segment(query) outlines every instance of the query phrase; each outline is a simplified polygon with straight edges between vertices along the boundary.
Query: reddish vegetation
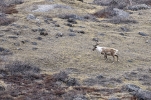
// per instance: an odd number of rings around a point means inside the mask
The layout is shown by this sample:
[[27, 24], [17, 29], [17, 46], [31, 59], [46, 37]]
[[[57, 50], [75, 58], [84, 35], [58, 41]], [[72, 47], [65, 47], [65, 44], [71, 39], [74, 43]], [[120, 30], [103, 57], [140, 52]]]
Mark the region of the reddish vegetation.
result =
[[2, 12], [2, 13], [9, 14], [18, 13], [18, 12], [15, 7], [16, 7], [16, 5], [12, 5], [6, 6], [2, 5], [1, 4], [0, 9]]
[[108, 12], [102, 12], [100, 11], [93, 14], [93, 15], [99, 18], [107, 18], [109, 14]]
[[114, 16], [114, 13], [112, 9], [114, 8], [109, 8], [111, 7], [107, 8], [106, 8], [102, 10], [98, 11], [93, 14], [91, 14], [99, 18], [110, 18]]
[[[1, 3], [0, 8], [1, 13], [6, 14], [10, 14], [17, 13], [19, 12], [16, 10], [16, 5], [7, 5], [9, 6], [3, 5]], [[16, 20], [13, 18], [7, 18], [7, 16], [5, 15], [4, 16], [0, 16], [0, 25], [6, 25], [10, 24]]]
[[[99, 96], [105, 100], [108, 100], [102, 97], [105, 96], [109, 96], [114, 93], [118, 93], [122, 92], [121, 89], [101, 89], [93, 88], [85, 86], [73, 86], [73, 88], [72, 90], [68, 90], [68, 86], [65, 86], [63, 87], [57, 84], [57, 79], [51, 75], [41, 74], [33, 74], [29, 76], [19, 74], [15, 74], [13, 75], [7, 75], [2, 78], [2, 81], [3, 79], [5, 83], [11, 84], [11, 87], [7, 88], [9, 89], [0, 94], [0, 99], [3, 100], [24, 100], [28, 99], [35, 100], [42, 100], [40, 99], [49, 100], [68, 100], [76, 95], [80, 94], [83, 95], [88, 94], [92, 94], [96, 96]], [[135, 100], [137, 99], [132, 99], [132, 95], [131, 97], [123, 97], [123, 99], [128, 98], [130, 99], [128, 100]], [[0, 71], [5, 73], [2, 74], [6, 74], [10, 73], [3, 70], [4, 71]]]
[[[20, 62], [17, 61], [7, 65], [3, 68], [0, 69], [0, 73], [1, 77], [0, 76], [1, 81], [3, 81], [9, 86], [5, 87], [4, 88], [1, 84], [0, 86], [0, 100], [68, 100], [79, 99], [79, 94], [81, 98], [85, 98], [82, 100], [96, 99], [95, 97], [99, 97], [98, 96], [104, 100], [108, 100], [106, 97], [114, 94], [123, 92], [124, 91], [120, 88], [111, 88], [113, 89], [108, 88], [104, 88], [100, 89], [92, 87], [79, 85], [73, 84], [75, 85], [69, 85], [66, 80], [71, 79], [73, 78], [69, 77], [67, 73], [63, 72], [57, 73], [53, 75], [44, 74], [40, 74], [40, 72], [41, 70], [37, 67], [36, 66]], [[128, 96], [124, 96], [120, 97], [121, 99], [122, 100], [137, 100], [130, 95]], [[86, 95], [90, 95], [88, 99]]]

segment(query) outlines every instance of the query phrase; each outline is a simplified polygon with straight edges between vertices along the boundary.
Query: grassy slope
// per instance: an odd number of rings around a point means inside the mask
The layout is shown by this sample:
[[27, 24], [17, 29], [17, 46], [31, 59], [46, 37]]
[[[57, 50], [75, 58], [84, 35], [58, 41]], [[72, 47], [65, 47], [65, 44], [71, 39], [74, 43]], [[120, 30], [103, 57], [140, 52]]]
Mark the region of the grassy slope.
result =
[[[14, 52], [14, 55], [10, 58], [14, 60], [18, 59], [21, 60], [28, 60], [38, 64], [43, 68], [45, 73], [52, 73], [60, 71], [58, 70], [63, 70], [67, 68], [75, 68], [79, 70], [79, 73], [70, 74], [81, 79], [83, 79], [92, 75], [94, 76], [100, 74], [100, 73], [108, 76], [109, 77], [120, 77], [124, 73], [139, 68], [146, 68], [150, 67], [151, 55], [150, 49], [151, 44], [145, 43], [151, 36], [143, 37], [139, 35], [138, 36], [138, 32], [150, 33], [150, 27], [151, 23], [149, 23], [149, 16], [151, 16], [151, 11], [148, 10], [135, 11], [130, 15], [140, 23], [136, 24], [118, 24], [116, 25], [108, 23], [101, 22], [97, 23], [90, 21], [82, 22], [84, 21], [80, 21], [72, 28], [75, 30], [83, 30], [87, 33], [83, 34], [78, 34], [74, 37], [67, 36], [69, 32], [68, 29], [70, 28], [63, 24], [68, 22], [62, 19], [56, 18], [52, 18], [62, 27], [54, 28], [52, 24], [48, 25], [43, 22], [40, 26], [40, 28], [44, 28], [48, 31], [49, 35], [41, 38], [44, 40], [39, 41], [34, 38], [40, 36], [39, 33], [35, 33], [30, 30], [38, 27], [34, 22], [26, 21], [26, 16], [31, 12], [25, 7], [29, 7], [34, 4], [43, 4], [42, 0], [26, 0], [25, 4], [18, 5], [18, 10], [21, 11], [17, 14], [12, 15], [20, 19], [16, 23], [20, 25], [25, 25], [29, 27], [29, 29], [21, 29], [21, 34], [17, 40], [11, 39], [7, 39], [7, 36], [13, 33], [6, 33], [5, 39], [8, 41], [0, 44], [4, 47], [9, 48]], [[92, 51], [93, 44], [96, 44], [91, 40], [95, 37], [99, 38], [101, 44], [99, 45], [104, 46], [114, 47], [119, 49], [119, 55], [120, 62], [112, 64], [110, 60], [109, 61], [105, 61], [102, 55], [95, 51]], [[59, 0], [54, 1], [60, 4], [68, 4], [74, 8], [75, 8], [74, 13], [80, 14], [87, 13], [91, 13], [98, 10], [104, 8], [94, 5], [92, 5], [76, 1], [75, 4], [71, 4], [66, 0], [66, 3]], [[17, 47], [12, 44], [23, 40], [27, 40], [30, 41], [25, 44], [21, 44], [19, 48], [22, 48], [22, 50], [17, 50]], [[120, 27], [126, 27], [130, 29], [129, 33], [120, 31]], [[55, 38], [56, 33], [61, 32], [65, 35], [60, 38]], [[54, 16], [55, 12], [51, 12], [43, 15]], [[9, 27], [11, 28], [13, 26], [2, 26], [0, 29], [2, 30]], [[36, 46], [32, 45], [30, 42], [37, 42], [39, 44]], [[37, 47], [39, 50], [33, 51], [32, 49], [33, 47]], [[126, 36], [122, 36], [118, 33], [122, 33], [121, 32], [126, 34]], [[104, 36], [98, 35], [98, 33], [104, 33]], [[138, 15], [139, 12], [143, 13], [142, 15]], [[82, 26], [86, 28], [80, 28], [79, 26]], [[132, 62], [128, 62], [128, 60], [132, 60]], [[133, 82], [139, 84], [140, 86], [139, 82]], [[43, 17], [37, 17], [41, 19]], [[98, 20], [104, 20], [103, 18]], [[112, 57], [108, 57], [111, 59], [112, 61]], [[40, 15], [39, 13], [35, 15]]]

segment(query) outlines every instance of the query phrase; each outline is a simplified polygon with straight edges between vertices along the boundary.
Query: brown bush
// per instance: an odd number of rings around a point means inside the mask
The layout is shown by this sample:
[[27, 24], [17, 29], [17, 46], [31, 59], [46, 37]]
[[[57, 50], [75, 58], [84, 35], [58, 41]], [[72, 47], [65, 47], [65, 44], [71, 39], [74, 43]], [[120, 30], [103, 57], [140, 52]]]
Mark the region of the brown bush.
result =
[[5, 6], [6, 5], [2, 5], [1, 4], [0, 9], [2, 12], [2, 13], [9, 14], [18, 13], [18, 12], [15, 7], [17, 7], [15, 5]]
[[109, 7], [108, 7], [104, 9], [96, 12], [93, 14], [91, 15], [95, 16], [99, 18], [110, 18], [114, 16], [116, 14], [113, 12], [113, 8]]

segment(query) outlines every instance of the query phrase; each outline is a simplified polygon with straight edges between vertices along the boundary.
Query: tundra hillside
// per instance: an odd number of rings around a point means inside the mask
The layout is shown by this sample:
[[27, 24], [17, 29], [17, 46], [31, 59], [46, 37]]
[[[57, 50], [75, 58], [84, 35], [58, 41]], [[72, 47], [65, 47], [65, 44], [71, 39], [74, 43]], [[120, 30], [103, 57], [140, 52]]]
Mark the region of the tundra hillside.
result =
[[[0, 99], [3, 100], [151, 100], [151, 21], [150, 17], [151, 15], [151, 0], [132, 0], [131, 4], [128, 0], [1, 0], [0, 5]], [[96, 40], [100, 42], [98, 46], [105, 47], [114, 48], [118, 50], [118, 57], [120, 61], [112, 63], [113, 56], [108, 56], [108, 60], [104, 60], [104, 57], [98, 52], [92, 51], [93, 47], [96, 43]]]

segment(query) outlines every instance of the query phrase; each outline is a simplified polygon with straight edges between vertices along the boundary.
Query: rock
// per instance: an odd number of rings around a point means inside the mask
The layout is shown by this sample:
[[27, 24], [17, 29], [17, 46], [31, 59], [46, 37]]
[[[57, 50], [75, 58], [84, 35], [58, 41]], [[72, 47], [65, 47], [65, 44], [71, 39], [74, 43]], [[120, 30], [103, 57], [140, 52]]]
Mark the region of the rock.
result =
[[79, 81], [78, 83], [77, 79], [73, 78], [69, 78], [66, 82], [67, 85], [70, 86], [79, 86]]
[[76, 20], [72, 18], [70, 18], [67, 20], [69, 23], [76, 24], [77, 24]]
[[2, 47], [0, 47], [0, 55], [9, 55], [13, 53], [9, 50]]
[[6, 34], [0, 34], [0, 37], [2, 37]]
[[116, 8], [108, 7], [106, 8], [105, 8], [92, 14], [94, 16], [100, 18], [110, 18], [119, 20], [124, 19], [128, 19], [129, 17], [129, 13], [123, 10]]
[[45, 23], [50, 24], [50, 23], [46, 18], [44, 21]]
[[22, 40], [21, 43], [25, 44], [26, 43], [30, 41], [28, 40]]
[[48, 33], [43, 31], [41, 31], [40, 34], [41, 35], [45, 36], [49, 34]]
[[[0, 74], [2, 78], [7, 75], [8, 75], [8, 73], [5, 69], [1, 68], [0, 69]], [[0, 82], [1, 84], [1, 80]]]
[[69, 29], [70, 32], [76, 32], [72, 29]]
[[138, 34], [142, 36], [149, 36], [149, 35], [143, 32], [139, 32]]
[[73, 24], [69, 23], [68, 22], [67, 26], [71, 27], [75, 26]]
[[132, 63], [134, 61], [130, 59], [126, 61], [128, 61], [128, 62]]
[[147, 9], [151, 8], [147, 5], [145, 4], [140, 4], [136, 5], [133, 5], [128, 7], [129, 10], [137, 11], [138, 10]]
[[96, 78], [100, 80], [100, 79], [104, 79], [105, 77], [104, 76], [100, 74], [101, 75], [96, 76]]
[[87, 80], [86, 78], [83, 82], [83, 84], [88, 86], [92, 86], [97, 84], [97, 79], [89, 78]]
[[79, 33], [84, 34], [86, 33], [82, 30], [76, 31]]
[[45, 31], [47, 30], [43, 28], [39, 28], [38, 31], [41, 33], [39, 34], [45, 36], [49, 34]]
[[78, 94], [74, 96], [72, 100], [88, 100], [85, 96], [81, 94]]
[[31, 42], [32, 45], [37, 45], [37, 42]]
[[113, 98], [109, 98], [108, 100], [121, 100], [119, 98], [111, 97]]
[[114, 13], [115, 11], [115, 16], [121, 19], [124, 19], [129, 18], [129, 13], [123, 10], [117, 8], [113, 8]]
[[115, 7], [121, 9], [125, 8], [128, 4], [129, 4], [127, 0], [119, 0], [121, 1], [117, 0], [94, 0], [93, 3], [98, 5], [105, 6], [110, 6]]
[[21, 48], [17, 48], [17, 50], [24, 50]]
[[69, 36], [76, 36], [76, 34], [74, 33], [69, 33]]
[[125, 36], [125, 34], [123, 33], [119, 33], [120, 35]]
[[58, 8], [63, 9], [72, 9], [70, 6], [58, 4], [52, 4], [48, 5], [38, 5], [35, 7], [33, 8], [36, 8], [32, 11], [35, 12], [47, 12], [54, 9]]
[[39, 30], [37, 29], [32, 29], [33, 32], [37, 32]]
[[5, 87], [1, 84], [0, 85], [0, 92], [5, 91]]
[[39, 28], [38, 31], [41, 32], [45, 31], [47, 30], [43, 28]]
[[5, 13], [1, 13], [0, 11], [0, 17], [6, 17], [6, 14]]
[[140, 88], [140, 87], [133, 84], [128, 84], [124, 86], [123, 89], [124, 90], [129, 91], [127, 92], [132, 92], [136, 93]]
[[50, 21], [53, 21], [53, 19], [48, 17], [45, 17], [44, 20], [45, 23], [50, 24]]
[[136, 100], [151, 100], [151, 91], [149, 91], [145, 90], [145, 91], [141, 89], [140, 89], [136, 92], [137, 93], [133, 95], [138, 99]]
[[21, 31], [14, 31], [13, 33], [16, 35], [20, 35], [21, 33]]
[[63, 33], [57, 33], [56, 36], [56, 38], [64, 36], [63, 35]]
[[151, 43], [151, 39], [147, 40], [146, 41], [145, 43]]
[[139, 12], [138, 15], [143, 15], [143, 13]]
[[110, 4], [112, 0], [94, 0], [93, 2], [94, 4], [106, 6]]
[[56, 81], [61, 81], [66, 82], [66, 81], [68, 78], [68, 74], [66, 72], [62, 71], [60, 72], [53, 75], [53, 76]]
[[77, 0], [82, 2], [84, 1], [82, 0]]
[[104, 36], [106, 34], [102, 33], [99, 33], [100, 36]]
[[63, 19], [72, 19], [83, 20], [84, 18], [75, 14], [67, 14], [63, 15], [58, 16]]
[[100, 40], [97, 38], [93, 38], [92, 41], [98, 42]]
[[60, 27], [60, 25], [59, 24], [55, 24], [55, 27]]
[[17, 28], [21, 28], [21, 26], [16, 23], [12, 23], [11, 26], [13, 26]]
[[121, 27], [120, 29], [124, 32], [128, 32], [129, 30], [129, 29], [125, 27]]
[[39, 48], [33, 47], [32, 50], [37, 50]]
[[54, 0], [44, 0], [50, 2], [54, 2]]
[[31, 14], [30, 13], [27, 17], [27, 20], [36, 20], [36, 19], [35, 15]]
[[13, 44], [16, 46], [20, 46], [20, 44], [21, 43], [17, 42]]
[[34, 39], [41, 40], [42, 40], [42, 37], [38, 37]]

